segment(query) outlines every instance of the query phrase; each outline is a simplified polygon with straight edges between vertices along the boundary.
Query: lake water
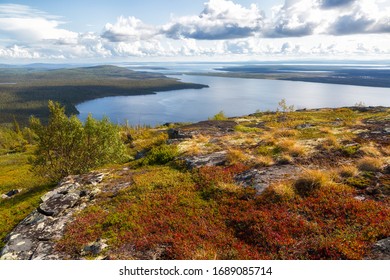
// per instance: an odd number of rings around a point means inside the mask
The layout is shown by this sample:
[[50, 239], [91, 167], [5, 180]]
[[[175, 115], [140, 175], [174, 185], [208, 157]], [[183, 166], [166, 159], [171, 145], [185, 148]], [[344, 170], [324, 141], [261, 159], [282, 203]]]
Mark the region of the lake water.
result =
[[191, 89], [162, 92], [152, 95], [120, 97], [110, 97], [98, 99], [79, 104], [77, 108], [80, 113], [79, 118], [84, 120], [90, 112], [96, 118], [107, 116], [114, 122], [123, 123], [127, 120], [129, 124], [136, 125], [148, 124], [152, 126], [169, 122], [194, 122], [204, 120], [222, 111], [229, 117], [251, 114], [258, 110], [275, 110], [281, 100], [285, 98], [287, 105], [294, 105], [296, 109], [353, 106], [358, 103], [362, 103], [368, 106], [390, 106], [390, 88], [382, 88], [329, 84], [287, 81], [201, 76], [179, 75], [181, 76], [170, 76], [186, 82], [198, 83], [209, 85], [209, 88], [199, 89]]

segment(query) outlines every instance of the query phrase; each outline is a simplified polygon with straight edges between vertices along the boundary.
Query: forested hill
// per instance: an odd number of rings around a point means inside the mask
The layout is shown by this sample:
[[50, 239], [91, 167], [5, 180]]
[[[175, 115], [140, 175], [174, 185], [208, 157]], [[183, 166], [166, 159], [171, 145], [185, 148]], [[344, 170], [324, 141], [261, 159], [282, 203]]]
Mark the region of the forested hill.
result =
[[190, 88], [201, 88], [205, 85], [183, 83], [158, 73], [153, 73], [134, 71], [125, 68], [108, 65], [101, 66], [87, 67], [67, 69], [56, 69], [52, 70], [30, 67], [0, 68], [0, 124], [8, 123], [12, 122], [15, 116], [17, 121], [23, 124], [27, 123], [30, 116], [33, 115], [45, 120], [49, 113], [47, 107], [48, 100], [53, 100], [61, 103], [66, 106], [68, 114], [74, 114], [78, 113], [75, 105], [85, 101], [103, 97], [114, 96], [122, 96], [152, 94], [159, 91]]

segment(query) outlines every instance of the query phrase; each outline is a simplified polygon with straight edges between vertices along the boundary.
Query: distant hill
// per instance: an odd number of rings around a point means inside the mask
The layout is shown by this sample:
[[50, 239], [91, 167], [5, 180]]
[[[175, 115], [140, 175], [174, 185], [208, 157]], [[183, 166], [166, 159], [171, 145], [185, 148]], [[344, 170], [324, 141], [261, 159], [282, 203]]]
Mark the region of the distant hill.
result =
[[74, 68], [47, 69], [45, 64], [35, 64], [28, 67], [0, 68], [0, 123], [9, 123], [13, 121], [14, 117], [23, 124], [27, 123], [30, 116], [34, 115], [45, 120], [48, 115], [47, 104], [48, 100], [53, 100], [61, 103], [66, 106], [68, 114], [77, 114], [78, 112], [75, 105], [93, 99], [111, 96], [121, 96], [153, 94], [159, 91], [165, 91], [178, 89], [195, 88], [202, 88], [206, 85], [183, 83], [165, 76], [159, 73], [154, 73], [133, 71], [126, 68], [109, 65], [94, 66]]

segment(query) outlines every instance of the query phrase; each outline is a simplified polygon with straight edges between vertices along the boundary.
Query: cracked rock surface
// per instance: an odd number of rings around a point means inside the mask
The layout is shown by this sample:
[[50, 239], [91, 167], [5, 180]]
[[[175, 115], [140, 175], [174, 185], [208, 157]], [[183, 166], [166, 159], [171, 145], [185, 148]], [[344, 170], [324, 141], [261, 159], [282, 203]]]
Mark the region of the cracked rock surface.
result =
[[67, 256], [58, 254], [54, 249], [55, 241], [61, 238], [64, 232], [66, 224], [72, 221], [74, 213], [82, 210], [93, 200], [95, 195], [100, 192], [99, 184], [103, 179], [104, 173], [91, 173], [86, 175], [69, 176], [62, 180], [56, 188], [41, 197], [41, 202], [38, 208], [25, 218], [6, 238], [6, 244], [0, 254], [0, 259], [5, 260], [54, 260], [67, 259]]

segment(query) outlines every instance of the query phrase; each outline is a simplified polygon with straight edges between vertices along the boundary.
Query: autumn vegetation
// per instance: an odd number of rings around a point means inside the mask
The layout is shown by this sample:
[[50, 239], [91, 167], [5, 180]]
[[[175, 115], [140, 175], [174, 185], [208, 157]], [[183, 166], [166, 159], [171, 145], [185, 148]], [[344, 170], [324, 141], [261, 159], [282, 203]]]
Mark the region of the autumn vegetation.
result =
[[[296, 111], [282, 102], [277, 112], [258, 112], [252, 115], [233, 119], [237, 124], [234, 130], [220, 135], [199, 134], [181, 141], [168, 141], [166, 126], [156, 128], [123, 126], [117, 127], [105, 121], [90, 120], [83, 124], [72, 117], [66, 117], [62, 108], [52, 103], [51, 112], [60, 115], [59, 125], [81, 133], [75, 138], [82, 152], [61, 154], [59, 160], [66, 156], [69, 162], [76, 161], [86, 153], [92, 162], [83, 169], [67, 169], [66, 173], [83, 172], [92, 169], [101, 169], [110, 175], [104, 180], [104, 189], [96, 198], [95, 202], [79, 213], [67, 227], [65, 234], [56, 244], [56, 250], [66, 253], [75, 259], [81, 258], [81, 251], [89, 243], [104, 239], [108, 246], [104, 254], [111, 259], [364, 259], [376, 241], [390, 236], [390, 179], [388, 169], [390, 161], [390, 144], [387, 135], [369, 133], [388, 123], [389, 109], [367, 111], [348, 108]], [[47, 165], [37, 173], [32, 173], [28, 159], [37, 167], [49, 159], [41, 157], [45, 134], [51, 132], [54, 121], [44, 125], [34, 119], [29, 128], [2, 128], [0, 135], [2, 153], [0, 157], [0, 192], [16, 187], [22, 192], [11, 199], [0, 201], [0, 213], [7, 221], [0, 221], [1, 239], [38, 204], [39, 196], [52, 187]], [[272, 176], [272, 169], [286, 167], [296, 170], [284, 178], [270, 180], [269, 186], [261, 193], [251, 186], [244, 186], [236, 181], [237, 175], [250, 170], [268, 170]], [[225, 165], [188, 168], [185, 158], [225, 151], [227, 159]], [[88, 125], [93, 130], [90, 135], [95, 147], [105, 146], [105, 139], [116, 139], [120, 152], [104, 154], [94, 150], [88, 151]], [[223, 121], [227, 118], [221, 112], [209, 120]], [[107, 130], [111, 132], [101, 139], [97, 137]], [[116, 186], [126, 184], [128, 186], [118, 191]], [[92, 254], [82, 256], [91, 259], [98, 257]], [[94, 161], [89, 153], [99, 154]], [[124, 156], [115, 159], [114, 154]], [[59, 155], [58, 150], [50, 155]], [[27, 184], [25, 177], [31, 178]]]

